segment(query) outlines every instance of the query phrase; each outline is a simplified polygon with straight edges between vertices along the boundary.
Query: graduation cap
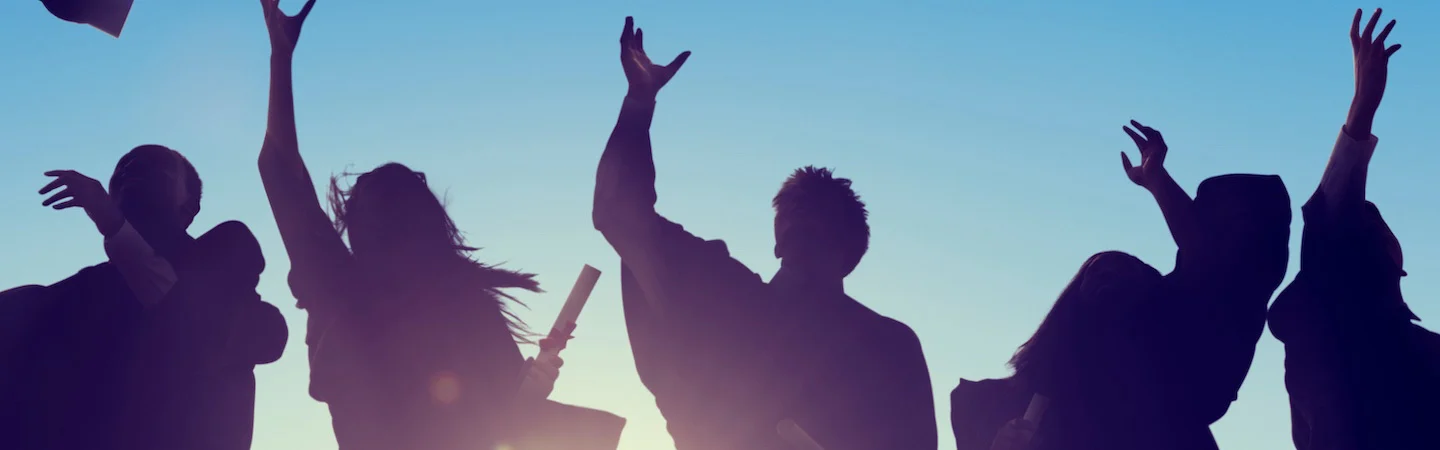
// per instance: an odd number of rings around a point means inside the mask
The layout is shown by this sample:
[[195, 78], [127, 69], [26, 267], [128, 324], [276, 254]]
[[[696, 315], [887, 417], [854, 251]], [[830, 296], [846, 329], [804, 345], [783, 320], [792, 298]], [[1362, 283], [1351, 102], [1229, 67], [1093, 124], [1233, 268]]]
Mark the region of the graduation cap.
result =
[[41, 0], [45, 7], [56, 17], [69, 22], [90, 25], [114, 37], [118, 38], [128, 18], [134, 0]]

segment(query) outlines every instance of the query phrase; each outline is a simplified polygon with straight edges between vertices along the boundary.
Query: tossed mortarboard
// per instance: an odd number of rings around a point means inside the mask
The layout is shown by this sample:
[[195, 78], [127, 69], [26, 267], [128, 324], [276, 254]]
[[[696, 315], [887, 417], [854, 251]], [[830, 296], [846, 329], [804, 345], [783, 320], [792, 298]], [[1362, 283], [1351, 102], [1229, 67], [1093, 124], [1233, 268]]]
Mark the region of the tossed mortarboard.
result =
[[128, 18], [134, 0], [41, 0], [45, 7], [56, 17], [66, 21], [82, 24], [90, 25], [114, 37], [118, 38]]

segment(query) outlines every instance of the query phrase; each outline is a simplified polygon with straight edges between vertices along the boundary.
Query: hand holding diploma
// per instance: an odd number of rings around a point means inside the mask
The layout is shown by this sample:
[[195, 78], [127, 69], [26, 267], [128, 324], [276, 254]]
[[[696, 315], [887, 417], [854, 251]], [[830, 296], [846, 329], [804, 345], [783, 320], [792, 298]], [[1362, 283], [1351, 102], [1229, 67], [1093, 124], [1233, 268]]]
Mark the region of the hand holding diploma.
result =
[[991, 450], [1027, 450], [1032, 448], [1041, 418], [1048, 407], [1049, 398], [1037, 393], [1033, 397], [1023, 417], [1009, 422], [999, 430], [992, 444]]
[[601, 273], [598, 269], [586, 265], [568, 297], [548, 335], [539, 342], [541, 351], [536, 357], [527, 361], [524, 378], [521, 385], [521, 396], [542, 399], [547, 398], [552, 391], [560, 369], [564, 364], [558, 353], [564, 349], [576, 326], [576, 321], [595, 285]]

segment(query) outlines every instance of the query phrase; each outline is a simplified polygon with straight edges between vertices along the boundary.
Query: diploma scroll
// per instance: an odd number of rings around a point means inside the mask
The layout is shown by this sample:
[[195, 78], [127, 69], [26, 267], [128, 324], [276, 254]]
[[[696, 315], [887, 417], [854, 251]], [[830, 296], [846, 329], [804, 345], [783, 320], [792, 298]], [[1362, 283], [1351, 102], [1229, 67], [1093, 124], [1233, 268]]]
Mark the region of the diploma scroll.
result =
[[1041, 394], [1035, 393], [1032, 398], [1023, 417], [1026, 421], [1030, 422], [1038, 426], [1038, 425], [1050, 403], [1050, 399]]
[[42, 0], [42, 3], [51, 14], [60, 19], [70, 22], [90, 25], [113, 37], [118, 38], [126, 23], [133, 4], [133, 0]]
[[551, 349], [542, 349], [542, 351], [556, 354], [565, 347], [565, 342], [569, 337], [569, 333], [577, 320], [596, 284], [601, 274], [599, 270], [587, 264], [583, 268], [567, 299], [547, 336], [557, 344]]
[[781, 437], [785, 441], [798, 449], [805, 450], [825, 450], [814, 439], [795, 422], [790, 419], [784, 419], [777, 424], [777, 432]]

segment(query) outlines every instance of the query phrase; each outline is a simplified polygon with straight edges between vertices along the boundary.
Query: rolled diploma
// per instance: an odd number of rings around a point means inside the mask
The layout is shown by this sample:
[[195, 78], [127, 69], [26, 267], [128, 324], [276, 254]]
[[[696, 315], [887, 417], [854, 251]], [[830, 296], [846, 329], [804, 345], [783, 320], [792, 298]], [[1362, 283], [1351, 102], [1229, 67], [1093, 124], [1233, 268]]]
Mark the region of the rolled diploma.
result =
[[799, 448], [806, 450], [825, 450], [816, 441], [795, 422], [790, 419], [785, 419], [777, 423], [777, 433], [787, 442]]
[[1045, 412], [1049, 405], [1050, 399], [1038, 393], [1032, 395], [1032, 399], [1028, 406], [1023, 418], [1027, 421], [1032, 423], [1038, 425]]
[[[568, 324], [576, 322], [588, 299], [599, 279], [601, 271], [587, 264], [583, 268], [581, 273], [553, 325], [548, 337], [562, 341], [568, 337], [563, 335]], [[558, 349], [553, 352], [558, 353]]]

